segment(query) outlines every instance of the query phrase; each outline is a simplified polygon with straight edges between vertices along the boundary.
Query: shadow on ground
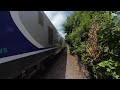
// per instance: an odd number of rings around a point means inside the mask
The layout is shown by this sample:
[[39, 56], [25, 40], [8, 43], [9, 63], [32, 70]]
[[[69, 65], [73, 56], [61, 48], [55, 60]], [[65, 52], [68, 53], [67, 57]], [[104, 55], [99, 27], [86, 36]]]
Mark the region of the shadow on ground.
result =
[[33, 75], [35, 76], [31, 78], [34, 79], [65, 79], [66, 70], [67, 58], [67, 48], [64, 49], [64, 50], [54, 57], [55, 58], [50, 61], [52, 61], [47, 67], [44, 73], [42, 73], [42, 74], [38, 72], [38, 73], [35, 74], [37, 75]]

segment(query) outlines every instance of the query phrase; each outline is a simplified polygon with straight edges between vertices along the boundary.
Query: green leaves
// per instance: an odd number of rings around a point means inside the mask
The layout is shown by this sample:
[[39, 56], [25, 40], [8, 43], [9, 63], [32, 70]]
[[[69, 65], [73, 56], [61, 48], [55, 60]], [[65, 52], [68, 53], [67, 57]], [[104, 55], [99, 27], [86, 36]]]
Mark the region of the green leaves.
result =
[[120, 75], [117, 75], [115, 71], [113, 72], [112, 73], [113, 79], [120, 79]]
[[115, 61], [114, 61], [110, 59], [110, 60], [100, 62], [99, 64], [98, 62], [98, 66], [103, 67], [107, 67], [111, 69], [115, 69], [114, 65], [115, 67]]
[[[111, 15], [113, 13], [120, 13], [116, 11], [74, 11], [72, 15], [68, 17], [66, 22], [64, 24], [64, 29], [67, 34], [66, 38], [66, 42], [69, 44], [70, 48], [70, 52], [73, 53], [78, 53], [81, 57], [81, 59], [91, 67], [92, 67], [92, 71], [96, 79], [97, 78], [101, 78], [99, 79], [106, 78], [111, 78], [116, 79], [120, 78], [120, 41], [120, 20], [119, 20]], [[93, 66], [90, 66], [89, 56], [88, 55], [86, 51], [87, 45], [88, 33], [90, 29], [94, 22], [98, 22], [99, 24], [100, 30], [97, 35], [97, 41], [98, 39], [97, 46], [97, 51], [101, 53], [100, 54], [101, 56], [97, 59], [100, 59], [96, 62], [95, 62]]]
[[[117, 62], [113, 60], [109, 59], [110, 60], [105, 60], [104, 62], [104, 60], [96, 65], [96, 70], [97, 72], [103, 69], [107, 70], [104, 72], [98, 72], [101, 73], [105, 73], [106, 72], [106, 76], [107, 76], [107, 75], [112, 76], [113, 79], [118, 79], [120, 76], [120, 75], [117, 74], [117, 70], [119, 66], [119, 62]], [[97, 74], [98, 76], [100, 75], [98, 74]], [[106, 78], [107, 78], [107, 77], [106, 77]]]

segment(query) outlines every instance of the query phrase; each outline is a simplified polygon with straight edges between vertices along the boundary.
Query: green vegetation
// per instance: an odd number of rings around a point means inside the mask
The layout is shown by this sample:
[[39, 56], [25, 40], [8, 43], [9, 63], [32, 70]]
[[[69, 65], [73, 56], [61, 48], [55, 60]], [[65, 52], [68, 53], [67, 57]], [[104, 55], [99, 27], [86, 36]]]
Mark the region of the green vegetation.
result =
[[119, 12], [105, 11], [74, 11], [72, 15], [68, 17], [66, 22], [64, 24], [64, 29], [67, 34], [66, 37], [66, 41], [69, 45], [71, 54], [78, 54], [83, 62], [88, 65], [89, 69], [90, 67], [90, 72], [92, 73], [94, 78], [103, 79], [119, 79], [120, 77], [120, 20], [112, 15], [112, 13], [118, 13], [119, 15]]

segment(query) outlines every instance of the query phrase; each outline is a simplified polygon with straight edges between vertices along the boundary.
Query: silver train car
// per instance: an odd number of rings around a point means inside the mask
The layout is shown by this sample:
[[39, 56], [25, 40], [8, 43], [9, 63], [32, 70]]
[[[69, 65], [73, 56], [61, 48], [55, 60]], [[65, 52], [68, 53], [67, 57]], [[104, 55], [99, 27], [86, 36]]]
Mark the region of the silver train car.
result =
[[26, 71], [29, 72], [29, 69], [40, 67], [40, 63], [45, 60], [45, 58], [49, 57], [58, 53], [63, 49], [65, 45], [64, 40], [51, 22], [48, 18], [43, 11], [0, 11], [0, 79], [9, 79], [14, 78], [18, 76], [23, 74], [23, 77]]

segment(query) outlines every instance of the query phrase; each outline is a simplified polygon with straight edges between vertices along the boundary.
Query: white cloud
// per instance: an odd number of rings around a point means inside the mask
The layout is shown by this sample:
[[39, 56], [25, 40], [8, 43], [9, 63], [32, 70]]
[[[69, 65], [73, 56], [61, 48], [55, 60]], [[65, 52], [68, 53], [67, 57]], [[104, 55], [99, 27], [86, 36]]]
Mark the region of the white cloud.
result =
[[112, 16], [117, 16], [117, 14], [113, 13], [112, 12]]
[[63, 37], [65, 36], [64, 31], [61, 29], [63, 29], [62, 25], [65, 21], [67, 17], [65, 11], [44, 11], [45, 13], [51, 21], [56, 28]]

